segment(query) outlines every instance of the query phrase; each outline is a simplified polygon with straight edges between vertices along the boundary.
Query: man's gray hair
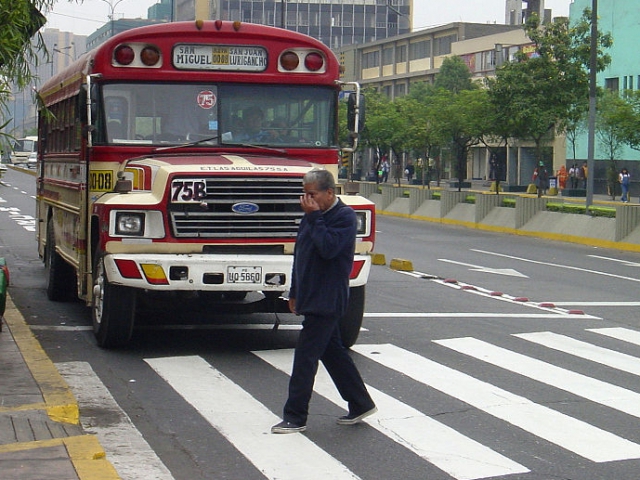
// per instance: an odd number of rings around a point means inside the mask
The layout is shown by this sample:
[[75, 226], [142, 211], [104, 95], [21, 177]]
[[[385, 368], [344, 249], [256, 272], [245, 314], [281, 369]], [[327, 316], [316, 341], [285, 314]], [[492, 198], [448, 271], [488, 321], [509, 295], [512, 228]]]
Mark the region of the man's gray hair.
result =
[[335, 190], [335, 181], [333, 175], [328, 170], [320, 169], [314, 169], [307, 172], [303, 178], [303, 184], [316, 184], [319, 191], [324, 191], [330, 189]]

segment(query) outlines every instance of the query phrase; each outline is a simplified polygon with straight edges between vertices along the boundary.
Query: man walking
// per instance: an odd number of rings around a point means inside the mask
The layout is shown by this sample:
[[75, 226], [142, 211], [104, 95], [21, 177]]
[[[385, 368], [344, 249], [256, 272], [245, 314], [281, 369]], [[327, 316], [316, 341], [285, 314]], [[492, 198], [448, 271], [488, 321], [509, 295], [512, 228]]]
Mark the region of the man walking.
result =
[[306, 431], [309, 404], [319, 360], [323, 363], [342, 397], [348, 403], [348, 414], [337, 419], [337, 423], [343, 425], [354, 425], [377, 410], [351, 357], [341, 341], [338, 322], [347, 309], [349, 290], [349, 277], [352, 267], [356, 234], [356, 216], [353, 210], [335, 196], [335, 180], [329, 171], [315, 169], [308, 172], [303, 179], [304, 194], [300, 199], [300, 204], [305, 214], [300, 224], [295, 247], [289, 303], [291, 312], [305, 316], [295, 351], [288, 398], [284, 406], [283, 421], [272, 427], [270, 432], [280, 434]]

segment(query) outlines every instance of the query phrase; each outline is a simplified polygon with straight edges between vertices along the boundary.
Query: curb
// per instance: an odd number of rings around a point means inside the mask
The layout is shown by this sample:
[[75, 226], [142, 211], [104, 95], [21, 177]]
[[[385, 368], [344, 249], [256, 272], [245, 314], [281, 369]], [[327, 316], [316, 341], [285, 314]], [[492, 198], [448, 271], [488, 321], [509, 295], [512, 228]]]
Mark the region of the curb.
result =
[[[15, 411], [44, 410], [52, 421], [79, 425], [79, 409], [77, 400], [49, 357], [33, 334], [26, 321], [7, 294], [4, 319], [23, 359], [37, 384], [44, 399], [43, 403], [28, 404], [13, 408], [1, 409], [5, 411]], [[103, 480], [120, 480], [120, 477], [112, 464], [107, 460], [105, 451], [94, 434], [83, 435], [11, 444], [0, 446], [0, 453], [19, 452], [42, 448], [63, 446], [80, 479]]]

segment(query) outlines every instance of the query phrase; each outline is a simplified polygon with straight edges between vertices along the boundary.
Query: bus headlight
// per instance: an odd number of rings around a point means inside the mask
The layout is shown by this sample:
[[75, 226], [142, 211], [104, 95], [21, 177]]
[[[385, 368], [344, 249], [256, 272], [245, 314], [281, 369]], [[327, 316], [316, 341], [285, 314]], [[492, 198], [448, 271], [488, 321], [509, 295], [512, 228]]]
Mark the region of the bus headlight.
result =
[[165, 232], [162, 212], [154, 210], [111, 210], [109, 217], [109, 236], [114, 237], [125, 237], [164, 238]]
[[369, 232], [368, 211], [356, 211], [357, 227], [357, 236], [368, 236]]
[[145, 215], [141, 212], [116, 212], [115, 235], [134, 236], [143, 236], [145, 227]]

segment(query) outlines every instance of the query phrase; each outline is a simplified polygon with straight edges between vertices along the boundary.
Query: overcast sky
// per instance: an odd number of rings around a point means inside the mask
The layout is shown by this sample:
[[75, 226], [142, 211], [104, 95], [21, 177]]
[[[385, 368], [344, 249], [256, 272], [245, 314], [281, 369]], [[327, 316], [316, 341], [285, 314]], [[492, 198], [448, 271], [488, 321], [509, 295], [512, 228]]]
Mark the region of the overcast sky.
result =
[[[113, 5], [114, 18], [146, 18], [148, 7], [158, 2], [158, 0], [85, 0], [80, 4], [75, 0], [58, 0], [53, 9], [47, 16], [48, 21], [44, 28], [57, 28], [64, 31], [69, 31], [81, 35], [89, 35], [109, 20], [112, 11], [110, 5]], [[456, 21], [487, 23], [505, 23], [505, 0], [414, 0], [414, 29], [421, 29]], [[570, 0], [545, 0], [545, 8], [552, 9], [554, 16], [568, 16]]]

